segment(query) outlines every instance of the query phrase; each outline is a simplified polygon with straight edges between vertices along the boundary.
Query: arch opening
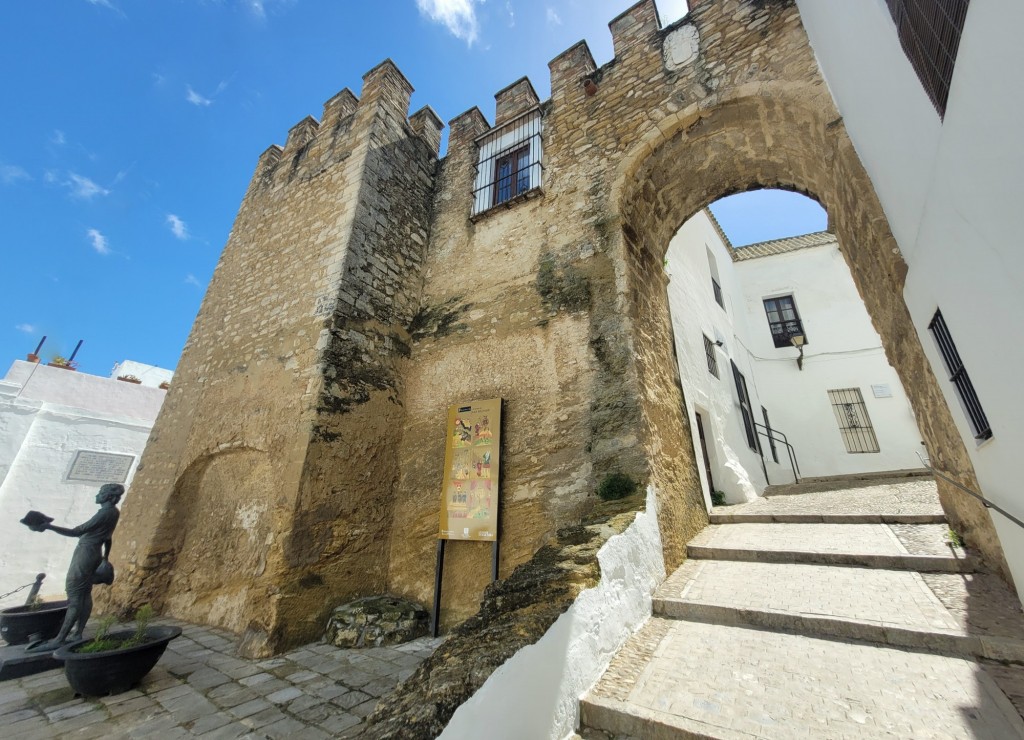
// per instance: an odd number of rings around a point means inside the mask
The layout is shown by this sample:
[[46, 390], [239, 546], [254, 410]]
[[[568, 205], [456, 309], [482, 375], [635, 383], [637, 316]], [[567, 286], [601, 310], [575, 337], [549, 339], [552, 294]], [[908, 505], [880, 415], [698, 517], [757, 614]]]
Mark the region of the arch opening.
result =
[[[661, 526], [667, 566], [673, 567], [683, 559], [683, 546], [707, 521], [694, 435], [676, 362], [664, 259], [673, 236], [688, 220], [722, 197], [757, 189], [779, 189], [802, 194], [817, 201], [827, 211], [829, 224], [887, 358], [903, 383], [932, 463], [957, 473], [968, 486], [974, 481], [971, 464], [928, 363], [902, 297], [906, 267], [876, 194], [831, 103], [797, 88], [735, 98], [679, 119], [656, 146], [646, 143], [626, 158], [614, 200], [621, 218], [625, 260], [623, 306], [632, 323], [632, 340], [636, 361], [644, 444], [652, 483], [660, 494]], [[952, 524], [1000, 570], [1007, 571], [985, 510], [940, 484], [940, 498]]]

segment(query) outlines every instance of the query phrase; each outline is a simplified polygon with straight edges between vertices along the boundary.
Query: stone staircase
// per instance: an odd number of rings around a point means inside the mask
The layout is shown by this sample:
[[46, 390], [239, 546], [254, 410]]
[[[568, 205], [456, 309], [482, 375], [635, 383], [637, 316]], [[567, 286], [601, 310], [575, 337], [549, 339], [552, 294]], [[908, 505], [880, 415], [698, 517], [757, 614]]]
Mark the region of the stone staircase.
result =
[[655, 593], [652, 619], [624, 645], [598, 683], [581, 699], [582, 738], [744, 738], [935, 737], [1024, 738], [1024, 617], [1015, 595], [994, 575], [980, 571], [976, 558], [950, 542], [933, 483], [919, 480], [843, 490], [786, 494], [713, 511], [710, 525], [688, 545], [688, 559]]

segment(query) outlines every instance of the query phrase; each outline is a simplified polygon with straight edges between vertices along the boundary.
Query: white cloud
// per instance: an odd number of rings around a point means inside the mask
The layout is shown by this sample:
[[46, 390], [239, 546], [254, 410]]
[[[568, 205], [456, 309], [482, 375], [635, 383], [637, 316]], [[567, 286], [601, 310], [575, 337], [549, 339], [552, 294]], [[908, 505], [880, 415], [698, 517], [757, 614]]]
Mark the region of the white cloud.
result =
[[109, 190], [97, 184], [89, 178], [76, 174], [78, 173], [68, 172], [68, 181], [63, 183], [70, 188], [72, 196], [78, 198], [86, 200], [90, 200], [99, 195], [105, 196], [109, 194]]
[[64, 132], [60, 130], [54, 130], [53, 134], [50, 140], [52, 144], [59, 146], [63, 146], [66, 142], [66, 138]]
[[555, 9], [551, 7], [546, 7], [546, 18], [549, 25], [561, 25], [562, 21], [559, 15]]
[[35, 333], [37, 328], [33, 325], [24, 323], [22, 324], [18, 324], [15, 328], [19, 331], [29, 334]]
[[109, 0], [85, 0], [92, 5], [108, 9], [124, 17], [124, 13]]
[[196, 287], [201, 288], [202, 286], [201, 282], [192, 274], [188, 274], [184, 281], [187, 284], [192, 285]]
[[13, 184], [21, 180], [31, 180], [29, 173], [19, 166], [0, 163], [0, 182], [7, 185]]
[[471, 46], [477, 39], [479, 28], [474, 7], [476, 0], [415, 0], [419, 11], [433, 21], [443, 24], [455, 37], [466, 41], [467, 45]]
[[107, 239], [98, 229], [88, 229], [87, 234], [92, 246], [96, 252], [102, 255], [106, 255], [110, 253], [110, 250]]
[[166, 221], [173, 235], [180, 240], [187, 240], [189, 237], [188, 228], [181, 218], [174, 214], [168, 214], [166, 217]]
[[295, 0], [239, 0], [240, 4], [252, 15], [260, 20], [265, 20], [267, 15], [267, 7], [274, 5], [281, 6], [289, 4]]
[[186, 94], [186, 100], [194, 105], [205, 107], [212, 105], [212, 99], [204, 97], [198, 93], [190, 86], [186, 86], [187, 91]]
[[505, 6], [508, 16], [508, 24], [509, 28], [515, 27], [515, 16], [511, 1], [512, 0], [506, 0]]

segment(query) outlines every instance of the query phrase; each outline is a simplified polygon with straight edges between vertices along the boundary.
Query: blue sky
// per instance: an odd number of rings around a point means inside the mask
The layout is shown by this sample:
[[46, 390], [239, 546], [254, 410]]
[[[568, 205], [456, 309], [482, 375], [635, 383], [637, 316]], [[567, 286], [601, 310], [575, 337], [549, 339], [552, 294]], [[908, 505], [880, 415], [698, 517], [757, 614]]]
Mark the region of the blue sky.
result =
[[[82, 371], [104, 375], [123, 358], [174, 368], [260, 153], [272, 143], [283, 143], [289, 128], [308, 114], [320, 116], [321, 104], [346, 85], [358, 94], [363, 73], [390, 56], [416, 87], [411, 110], [430, 104], [445, 121], [477, 104], [491, 118], [494, 93], [526, 73], [544, 99], [549, 92], [547, 61], [585, 37], [600, 65], [613, 57], [607, 22], [631, 4], [628, 0], [200, 0], [63, 0], [56, 2], [4, 2], [0, 8], [0, 26], [7, 29], [0, 52], [5, 85], [4, 114], [0, 118], [0, 263], [4, 278], [0, 299], [0, 373], [48, 335], [42, 355], [69, 354], [79, 339], [85, 340], [78, 358]], [[759, 206], [763, 213], [738, 217], [762, 230], [748, 242], [825, 228], [823, 214], [814, 218], [776, 202]], [[685, 0], [660, 0], [663, 24], [685, 14]], [[747, 243], [733, 233], [733, 215], [720, 214], [725, 229], [737, 244]], [[770, 218], [781, 219], [788, 234], [765, 233]]]

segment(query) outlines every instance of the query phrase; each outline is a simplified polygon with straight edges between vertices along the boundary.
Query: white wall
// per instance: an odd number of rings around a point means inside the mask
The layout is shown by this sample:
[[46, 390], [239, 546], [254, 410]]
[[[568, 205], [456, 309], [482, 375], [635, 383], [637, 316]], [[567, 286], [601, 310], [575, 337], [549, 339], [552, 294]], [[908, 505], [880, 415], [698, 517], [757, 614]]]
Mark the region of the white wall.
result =
[[[28, 510], [38, 510], [54, 518], [59, 525], [74, 526], [88, 520], [97, 509], [94, 499], [100, 483], [65, 480], [77, 452], [83, 450], [133, 455], [135, 459], [127, 476], [129, 484], [165, 394], [162, 390], [40, 365], [17, 361], [0, 384], [0, 595], [32, 581], [39, 571], [47, 574], [41, 594], [56, 598], [64, 593], [64, 577], [77, 541], [50, 533], [33, 533], [18, 521]], [[26, 590], [2, 601], [2, 607], [23, 603]], [[114, 548], [119, 547], [115, 533]]]
[[[924, 347], [969, 452], [985, 496], [1024, 520], [1024, 492], [1018, 482], [1020, 450], [1024, 448], [1024, 397], [1016, 378], [1024, 362], [1024, 344], [1019, 339], [1024, 320], [1024, 252], [1021, 248], [1024, 151], [1019, 122], [1024, 118], [1019, 34], [1024, 25], [1024, 4], [1016, 0], [973, 0], [968, 11], [944, 121], [935, 112], [900, 47], [896, 31], [882, 0], [837, 3], [832, 0], [797, 0], [808, 35], [853, 142], [878, 193], [895, 236], [910, 268], [903, 294]], [[991, 439], [978, 445], [926, 325], [940, 306], [994, 432]], [[1024, 584], [1024, 531], [990, 509], [1015, 581]]]
[[[668, 295], [675, 339], [677, 358], [695, 448], [699, 457], [700, 446], [695, 415], [699, 411], [703, 420], [715, 487], [724, 493], [729, 504], [749, 501], [762, 493], [766, 484], [759, 455], [748, 446], [730, 365], [732, 359], [746, 378], [755, 420], [760, 421], [760, 400], [748, 357], [738, 338], [747, 334], [743, 296], [729, 252], [707, 215], [701, 211], [684, 224], [670, 242], [666, 257], [669, 276]], [[716, 378], [709, 372], [703, 342], [703, 334], [724, 344], [716, 350], [720, 378]], [[714, 300], [708, 251], [714, 258], [724, 297], [725, 309]], [[773, 483], [792, 482], [788, 471], [773, 465], [767, 456], [769, 477]], [[702, 461], [698, 456], [698, 467], [707, 503], [710, 509], [709, 488]]]
[[[921, 438], [911, 406], [895, 370], [890, 365], [834, 237], [831, 243], [737, 262], [735, 267], [742, 289], [749, 333], [743, 341], [751, 355], [758, 392], [775, 428], [785, 433], [795, 448], [803, 476], [812, 477], [914, 469], [920, 469]], [[828, 398], [828, 390], [859, 387], [881, 451], [874, 453], [848, 453]], [[807, 339], [802, 370], [796, 364], [797, 348], [775, 348], [762, 299], [792, 294]], [[887, 385], [892, 396], [876, 398], [871, 386]], [[780, 459], [786, 451], [778, 445]]]
[[610, 538], [597, 554], [601, 572], [599, 585], [581, 592], [573, 604], [536, 643], [525, 647], [499, 667], [471, 697], [457, 709], [440, 737], [450, 740], [467, 740], [486, 737], [490, 740], [553, 740], [567, 736], [579, 725], [579, 699], [606, 670], [611, 660], [624, 643], [651, 615], [652, 592], [666, 577], [657, 517], [656, 492], [648, 487], [646, 508], [623, 533]]
[[158, 387], [163, 383], [169, 383], [173, 376], [173, 371], [156, 366], [129, 360], [124, 360], [114, 366], [109, 377], [115, 379], [120, 376], [131, 375], [141, 380], [141, 384], [150, 387]]

